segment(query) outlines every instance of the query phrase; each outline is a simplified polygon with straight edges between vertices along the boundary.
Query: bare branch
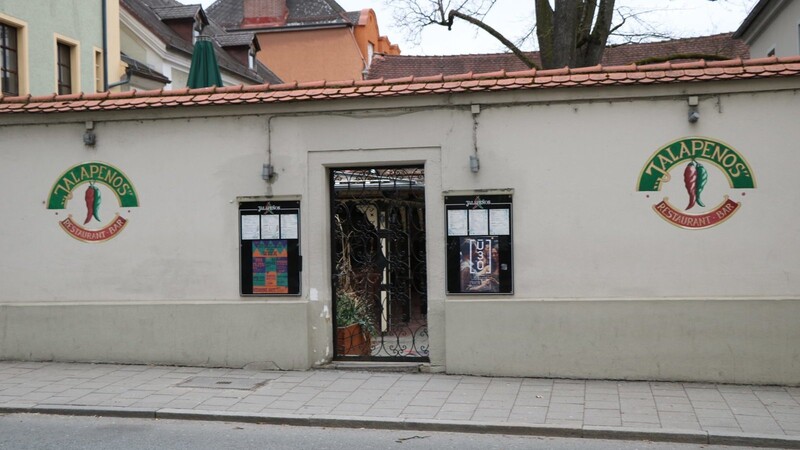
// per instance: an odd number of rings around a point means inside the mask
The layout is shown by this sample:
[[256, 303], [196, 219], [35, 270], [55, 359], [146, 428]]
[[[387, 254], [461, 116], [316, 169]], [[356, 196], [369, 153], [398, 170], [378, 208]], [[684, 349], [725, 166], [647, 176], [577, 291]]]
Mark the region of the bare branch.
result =
[[515, 45], [492, 27], [486, 24], [482, 21], [462, 13], [456, 10], [451, 10], [448, 15], [449, 23], [449, 28], [452, 26], [453, 20], [456, 17], [466, 21], [482, 29], [500, 41], [508, 48], [524, 63], [530, 68], [536, 68], [536, 64]]

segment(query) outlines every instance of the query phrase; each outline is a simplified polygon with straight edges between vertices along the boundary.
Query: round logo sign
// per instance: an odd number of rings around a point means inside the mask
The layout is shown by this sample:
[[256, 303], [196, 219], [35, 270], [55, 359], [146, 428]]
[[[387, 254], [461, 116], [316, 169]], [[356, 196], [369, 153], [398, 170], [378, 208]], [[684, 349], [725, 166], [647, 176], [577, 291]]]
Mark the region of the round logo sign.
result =
[[[51, 189], [47, 202], [47, 209], [66, 210], [68, 214], [67, 218], [59, 222], [61, 228], [71, 236], [85, 242], [103, 242], [115, 237], [126, 226], [127, 220], [121, 214], [124, 208], [138, 207], [138, 198], [133, 186], [125, 174], [117, 168], [102, 162], [89, 162], [74, 166], [62, 174]], [[73, 199], [77, 195], [79, 200]]]
[[[637, 190], [641, 192], [654, 192], [659, 191], [665, 194], [662, 200], [653, 206], [654, 211], [662, 218], [673, 225], [687, 229], [703, 229], [715, 226], [725, 221], [738, 211], [742, 204], [730, 198], [739, 194], [740, 198], [746, 195], [744, 190], [754, 189], [756, 185], [752, 169], [741, 154], [726, 144], [712, 139], [700, 137], [688, 137], [673, 142], [657, 150], [648, 160], [639, 176]], [[671, 183], [673, 177], [678, 179]]]

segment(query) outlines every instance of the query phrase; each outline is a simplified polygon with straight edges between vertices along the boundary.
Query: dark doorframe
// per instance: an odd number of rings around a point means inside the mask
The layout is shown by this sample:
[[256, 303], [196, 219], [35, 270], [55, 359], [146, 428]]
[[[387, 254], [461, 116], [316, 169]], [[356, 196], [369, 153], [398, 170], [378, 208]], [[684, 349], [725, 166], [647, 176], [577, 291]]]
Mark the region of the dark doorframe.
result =
[[427, 284], [424, 168], [420, 166], [338, 168], [329, 170], [333, 307], [335, 360], [351, 359], [383, 361], [428, 361], [429, 350], [427, 320]]

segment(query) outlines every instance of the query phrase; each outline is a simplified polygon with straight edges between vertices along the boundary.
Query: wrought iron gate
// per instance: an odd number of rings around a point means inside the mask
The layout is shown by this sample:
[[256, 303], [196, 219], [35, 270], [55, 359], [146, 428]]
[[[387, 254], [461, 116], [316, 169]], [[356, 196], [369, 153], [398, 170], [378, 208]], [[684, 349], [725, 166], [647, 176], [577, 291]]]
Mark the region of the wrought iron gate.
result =
[[356, 359], [398, 361], [427, 361], [429, 352], [427, 320], [424, 173], [423, 167], [332, 169], [330, 173], [332, 248], [333, 309], [335, 321], [334, 345], [336, 359]]

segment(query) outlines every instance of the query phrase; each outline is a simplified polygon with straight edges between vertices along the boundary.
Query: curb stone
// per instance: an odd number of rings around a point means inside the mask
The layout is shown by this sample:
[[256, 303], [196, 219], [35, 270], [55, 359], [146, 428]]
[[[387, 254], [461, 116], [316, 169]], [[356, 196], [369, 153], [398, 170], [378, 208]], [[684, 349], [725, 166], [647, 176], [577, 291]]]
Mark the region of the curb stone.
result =
[[737, 433], [726, 433], [661, 429], [585, 426], [581, 427], [554, 425], [460, 421], [450, 421], [427, 419], [366, 418], [357, 416], [317, 416], [293, 414], [259, 414], [224, 411], [201, 411], [164, 408], [160, 409], [61, 405], [41, 405], [32, 407], [10, 406], [0, 406], [0, 414], [39, 414], [73, 416], [86, 416], [207, 421], [222, 421], [243, 423], [340, 428], [355, 428], [497, 434], [574, 438], [663, 442], [800, 449], [800, 436], [783, 436]]
[[701, 444], [707, 444], [709, 440], [708, 433], [704, 431], [695, 431], [664, 429], [642, 428], [627, 428], [600, 426], [584, 426], [582, 438], [620, 440], [647, 440], [663, 442]]
[[796, 449], [800, 449], [800, 436], [781, 436], [738, 433], [731, 433], [711, 432], [709, 435], [709, 444], [716, 445], [743, 446], [766, 447]]

